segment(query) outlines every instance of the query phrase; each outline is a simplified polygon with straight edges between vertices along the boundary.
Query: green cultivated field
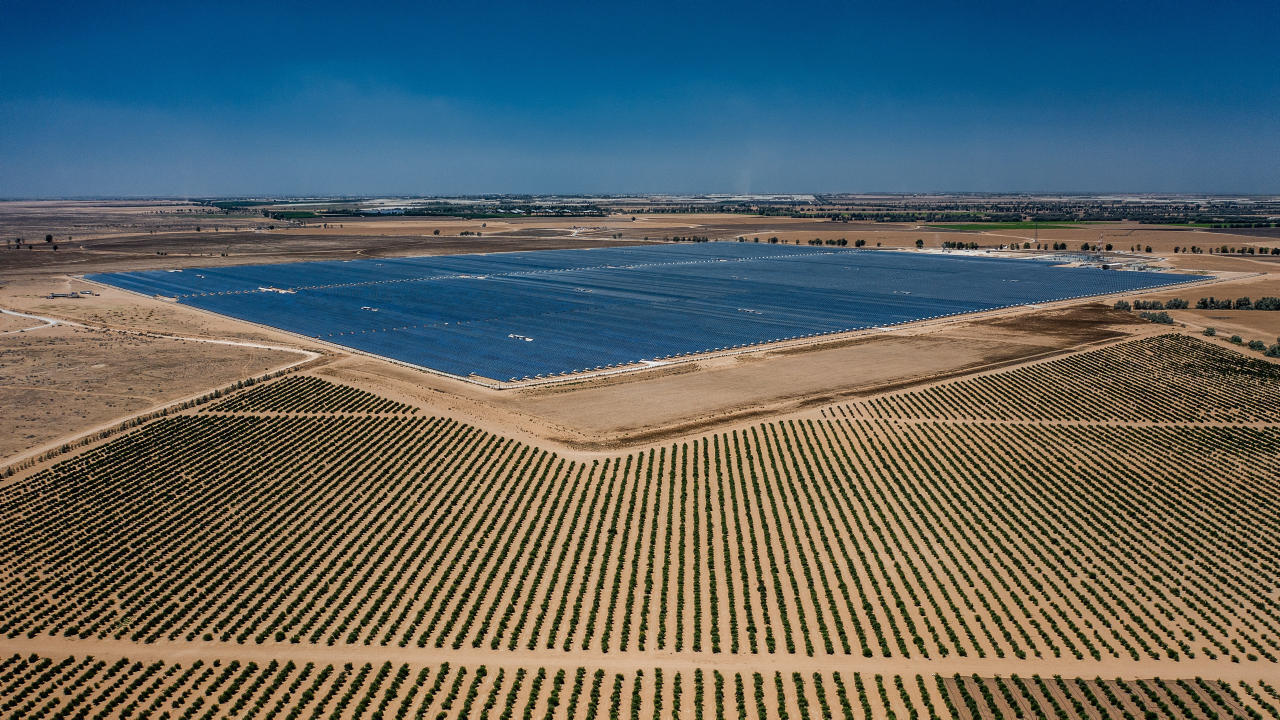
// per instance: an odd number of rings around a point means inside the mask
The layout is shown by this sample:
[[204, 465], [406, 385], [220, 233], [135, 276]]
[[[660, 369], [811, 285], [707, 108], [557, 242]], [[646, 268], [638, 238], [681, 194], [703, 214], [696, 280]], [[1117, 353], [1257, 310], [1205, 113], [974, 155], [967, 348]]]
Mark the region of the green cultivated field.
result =
[[1066, 223], [1062, 222], [1046, 223], [1022, 222], [992, 222], [988, 223], [977, 222], [973, 223], [933, 224], [924, 226], [925, 228], [958, 231], [970, 231], [977, 232], [994, 230], [1043, 229], [1070, 229], [1082, 227], [1085, 223]]

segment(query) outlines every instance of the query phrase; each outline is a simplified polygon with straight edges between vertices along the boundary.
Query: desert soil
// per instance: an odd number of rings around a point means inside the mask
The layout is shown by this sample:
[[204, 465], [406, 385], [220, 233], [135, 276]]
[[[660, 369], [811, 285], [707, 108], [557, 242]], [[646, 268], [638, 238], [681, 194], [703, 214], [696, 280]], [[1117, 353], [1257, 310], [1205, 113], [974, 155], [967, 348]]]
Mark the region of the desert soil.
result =
[[80, 433], [114, 419], [248, 377], [256, 377], [297, 358], [292, 354], [267, 350], [206, 344], [66, 326], [56, 326], [0, 337], [0, 407], [5, 408], [6, 433], [0, 434], [0, 457], [6, 458], [65, 436]]

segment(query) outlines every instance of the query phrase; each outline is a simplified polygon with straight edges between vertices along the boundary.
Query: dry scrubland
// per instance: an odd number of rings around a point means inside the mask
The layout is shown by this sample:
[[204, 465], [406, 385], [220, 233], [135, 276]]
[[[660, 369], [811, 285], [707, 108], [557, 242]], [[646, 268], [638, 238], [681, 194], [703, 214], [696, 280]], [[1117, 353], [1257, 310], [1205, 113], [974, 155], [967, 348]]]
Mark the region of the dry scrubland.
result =
[[617, 718], [1158, 717], [1280, 717], [1280, 367], [1186, 336], [1174, 334], [1134, 340], [1032, 365], [897, 393], [596, 461], [575, 461], [365, 392], [305, 376], [289, 376], [157, 421], [0, 485], [0, 712], [9, 717], [288, 718]]
[[[295, 360], [297, 355], [270, 350], [194, 343], [188, 341], [68, 326], [57, 326], [8, 335], [0, 344], [0, 408], [4, 408], [5, 432], [0, 435], [0, 457], [7, 457], [112, 420], [188, 396], [200, 394], [211, 385], [225, 385]], [[24, 318], [21, 324], [28, 327], [42, 323]], [[192, 372], [193, 363], [198, 363], [199, 372]]]

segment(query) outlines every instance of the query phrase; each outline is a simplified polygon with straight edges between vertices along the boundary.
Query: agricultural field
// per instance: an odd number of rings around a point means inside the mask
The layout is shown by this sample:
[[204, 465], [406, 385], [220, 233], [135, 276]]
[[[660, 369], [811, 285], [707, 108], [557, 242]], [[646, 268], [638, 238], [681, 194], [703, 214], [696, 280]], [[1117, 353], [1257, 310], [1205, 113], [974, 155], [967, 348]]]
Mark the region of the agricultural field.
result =
[[[1238, 353], [1180, 334], [1168, 334], [1116, 345], [1039, 364], [874, 399], [857, 408], [875, 417], [1001, 421], [1077, 421], [1100, 422], [1126, 421], [1177, 424], [1188, 420], [1224, 423], [1274, 423], [1280, 421], [1280, 366], [1260, 359], [1241, 357]], [[1115, 372], [1118, 368], [1132, 368], [1134, 372]]]
[[566, 456], [308, 374], [290, 374], [146, 423], [17, 475], [0, 486], [0, 705], [11, 717], [568, 718], [755, 718], [1280, 717], [1280, 673], [1280, 375], [1273, 364], [1186, 334], [1149, 335], [1031, 364], [876, 396], [618, 454]]
[[932, 224], [925, 226], [926, 229], [935, 229], [970, 232], [975, 232], [1007, 230], [1070, 229], [1084, 227], [1083, 225], [1054, 222], [1039, 223], [1033, 222], [1005, 222], [987, 223], [976, 222], [972, 223]]
[[347, 386], [333, 384], [312, 376], [299, 375], [289, 377], [268, 385], [255, 388], [208, 407], [210, 411], [236, 412], [325, 413], [351, 413], [370, 414], [393, 413], [414, 413], [417, 408], [383, 398], [368, 392]]
[[663, 717], [705, 719], [785, 717], [814, 718], [925, 717], [929, 718], [1118, 717], [1264, 717], [1259, 710], [1273, 717], [1280, 693], [1272, 682], [1100, 678], [940, 676], [905, 676], [832, 671], [804, 673], [642, 669], [624, 673], [599, 668], [452, 666], [448, 661], [432, 666], [385, 662], [378, 664], [220, 660], [177, 662], [15, 655], [0, 662], [0, 681], [7, 691], [0, 708], [10, 717], [90, 717], [98, 717], [389, 718], [536, 718], [540, 720], [604, 716], [637, 720]]

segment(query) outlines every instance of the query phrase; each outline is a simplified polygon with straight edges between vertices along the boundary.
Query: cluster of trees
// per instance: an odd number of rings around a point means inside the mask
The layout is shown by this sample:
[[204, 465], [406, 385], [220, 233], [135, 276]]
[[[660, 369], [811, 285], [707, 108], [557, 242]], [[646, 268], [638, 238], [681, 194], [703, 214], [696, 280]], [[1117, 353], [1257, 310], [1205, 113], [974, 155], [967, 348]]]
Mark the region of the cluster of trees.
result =
[[[1247, 347], [1252, 350], [1262, 353], [1268, 357], [1280, 357], [1280, 336], [1275, 343], [1269, 346], [1264, 341], [1255, 339], [1248, 342]], [[1240, 335], [1233, 335], [1229, 338], [1229, 342], [1238, 345], [1245, 345], [1245, 342]], [[1211, 336], [1216, 335], [1216, 330], [1213, 328], [1206, 328], [1205, 334]]]
[[[1280, 255], [1280, 247], [1267, 248], [1250, 246], [1230, 247], [1225, 244], [1217, 248], [1210, 248], [1209, 253], [1214, 254], [1264, 255]], [[1199, 248], [1194, 246], [1190, 249], [1182, 248], [1183, 252], [1202, 252]], [[1175, 247], [1175, 254], [1180, 249]]]
[[1149, 311], [1141, 311], [1138, 316], [1151, 322], [1161, 324], [1173, 324], [1173, 319], [1167, 312], [1161, 311], [1157, 312]]
[[[704, 235], [693, 235], [689, 236], [674, 236], [664, 237], [664, 241], [673, 242], [679, 242], [702, 243], [709, 242], [709, 237]], [[775, 237], [772, 241], [776, 241]]]
[[1132, 309], [1141, 311], [1148, 310], [1171, 310], [1184, 309], [1188, 308], [1189, 304], [1187, 300], [1180, 298], [1172, 298], [1166, 301], [1154, 300], [1134, 300], [1131, 304], [1129, 301], [1119, 300], [1113, 305], [1114, 309], [1127, 311]]
[[[23, 237], [18, 237], [13, 239], [6, 239], [6, 247], [10, 249], [18, 250], [25, 246], [29, 249], [34, 249], [34, 245], [27, 242]], [[44, 244], [48, 246], [53, 250], [58, 250], [58, 245], [53, 243], [55, 237], [51, 234], [46, 234], [44, 240]], [[68, 235], [67, 240], [71, 241], [72, 237]]]
[[980, 245], [976, 242], [944, 241], [941, 247], [948, 249], [965, 249], [974, 250], [979, 249]]
[[1247, 297], [1240, 297], [1233, 300], [1225, 298], [1219, 299], [1212, 297], [1201, 297], [1195, 305], [1196, 309], [1227, 310], [1250, 310], [1273, 311], [1280, 310], [1280, 298], [1270, 296], [1259, 298], [1256, 302]]

